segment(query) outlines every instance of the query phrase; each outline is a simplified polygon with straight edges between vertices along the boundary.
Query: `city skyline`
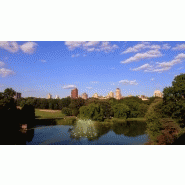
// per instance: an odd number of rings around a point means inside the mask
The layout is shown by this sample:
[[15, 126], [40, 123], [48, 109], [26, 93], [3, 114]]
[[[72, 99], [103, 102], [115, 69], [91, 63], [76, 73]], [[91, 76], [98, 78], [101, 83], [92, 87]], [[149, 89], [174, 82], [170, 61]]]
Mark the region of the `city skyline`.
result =
[[88, 41], [44, 42], [4, 42], [0, 41], [0, 91], [11, 87], [16, 91], [22, 93], [22, 97], [46, 97], [49, 92], [53, 97], [57, 95], [61, 98], [69, 96], [72, 89], [76, 87], [82, 95], [85, 91], [91, 98], [95, 92], [105, 97], [111, 91], [115, 91], [116, 88], [120, 88], [123, 96], [134, 95], [145, 95], [149, 97], [153, 96], [154, 91], [159, 89], [162, 93], [163, 87], [170, 86], [175, 76], [185, 72], [183, 64], [185, 57], [185, 42], [161, 42], [153, 41], [155, 42], [130, 41], [132, 42], [116, 41]]

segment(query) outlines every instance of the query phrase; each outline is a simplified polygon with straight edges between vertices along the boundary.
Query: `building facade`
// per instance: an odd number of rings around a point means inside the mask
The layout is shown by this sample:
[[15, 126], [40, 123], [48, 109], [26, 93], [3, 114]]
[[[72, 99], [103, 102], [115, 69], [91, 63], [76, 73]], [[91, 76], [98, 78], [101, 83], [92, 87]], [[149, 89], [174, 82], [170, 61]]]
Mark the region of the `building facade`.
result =
[[47, 99], [52, 99], [52, 95], [50, 94], [48, 94], [47, 97]]
[[161, 97], [162, 99], [163, 95], [162, 92], [158, 90], [157, 89], [154, 93], [154, 97]]
[[116, 91], [116, 97], [115, 98], [119, 100], [120, 98], [121, 100], [121, 92], [119, 88], [117, 88]]
[[107, 98], [114, 98], [114, 93], [111, 91], [112, 92], [108, 93]]
[[78, 89], [76, 88], [72, 90], [71, 91], [71, 98], [73, 99], [77, 99], [78, 97]]
[[85, 93], [83, 93], [82, 96], [82, 98], [86, 100], [87, 98], [88, 100], [88, 95]]
[[21, 93], [17, 92], [16, 93], [14, 97], [14, 99], [20, 99], [21, 97]]
[[92, 97], [94, 98], [98, 98], [98, 94], [96, 92]]

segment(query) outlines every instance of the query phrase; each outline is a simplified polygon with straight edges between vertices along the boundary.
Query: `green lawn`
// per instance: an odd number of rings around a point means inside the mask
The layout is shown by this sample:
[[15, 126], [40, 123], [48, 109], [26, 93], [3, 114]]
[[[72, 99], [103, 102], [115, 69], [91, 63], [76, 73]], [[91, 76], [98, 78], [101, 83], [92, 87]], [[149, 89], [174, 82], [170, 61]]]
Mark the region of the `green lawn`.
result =
[[130, 118], [126, 119], [118, 118], [112, 118], [112, 120], [119, 121], [119, 122], [124, 121], [146, 121], [146, 119], [144, 118]]
[[49, 112], [47, 111], [49, 110], [43, 111], [40, 110], [42, 109], [35, 109], [35, 114], [36, 118], [55, 118], [64, 117], [64, 114], [61, 113], [61, 111]]

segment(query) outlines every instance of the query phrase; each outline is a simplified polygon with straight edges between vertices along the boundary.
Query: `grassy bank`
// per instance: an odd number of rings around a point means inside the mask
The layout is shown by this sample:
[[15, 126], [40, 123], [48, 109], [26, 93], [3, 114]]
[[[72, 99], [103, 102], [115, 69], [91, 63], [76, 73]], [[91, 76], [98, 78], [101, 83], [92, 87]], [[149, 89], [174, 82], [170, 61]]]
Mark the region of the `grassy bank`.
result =
[[60, 110], [55, 110], [41, 109], [35, 109], [35, 114], [36, 118], [64, 118], [65, 116], [66, 115], [62, 114]]
[[[146, 119], [144, 118], [130, 118], [126, 119], [118, 118], [114, 118], [110, 119], [111, 121], [116, 122], [120, 122], [133, 121], [146, 121]], [[105, 122], [107, 120], [106, 118]]]

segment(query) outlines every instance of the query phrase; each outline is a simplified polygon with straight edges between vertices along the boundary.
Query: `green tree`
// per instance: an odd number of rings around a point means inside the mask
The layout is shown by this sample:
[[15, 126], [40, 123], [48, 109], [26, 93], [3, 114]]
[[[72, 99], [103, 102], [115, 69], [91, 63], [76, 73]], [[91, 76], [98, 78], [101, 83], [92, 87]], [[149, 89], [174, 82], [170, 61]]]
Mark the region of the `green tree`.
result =
[[14, 97], [16, 94], [16, 93], [12, 88], [9, 88], [5, 89], [3, 94], [4, 96], [4, 98], [10, 99]]
[[77, 116], [79, 113], [80, 106], [81, 107], [85, 104], [85, 100], [81, 98], [77, 98], [79, 99], [72, 99], [71, 104], [70, 103], [69, 108], [73, 109], [72, 110], [72, 115]]
[[140, 104], [138, 108], [138, 113], [139, 111], [138, 117], [144, 117], [147, 111], [149, 106], [147, 104], [141, 103], [143, 104]]
[[90, 104], [87, 106], [82, 106], [79, 110], [80, 114], [80, 118], [90, 119], [92, 120], [103, 121], [104, 119], [103, 110], [101, 106], [99, 105], [101, 104], [90, 103], [92, 104]]
[[180, 122], [178, 123], [183, 123], [185, 119], [185, 74], [181, 74], [177, 76], [176, 76], [172, 82], [172, 85], [173, 86], [164, 88], [163, 93], [163, 110], [165, 114], [169, 116], [178, 120]]
[[128, 106], [124, 104], [120, 103], [121, 104], [117, 104], [113, 106], [114, 113], [114, 117], [117, 118], [128, 118], [129, 114], [130, 114], [130, 110]]

